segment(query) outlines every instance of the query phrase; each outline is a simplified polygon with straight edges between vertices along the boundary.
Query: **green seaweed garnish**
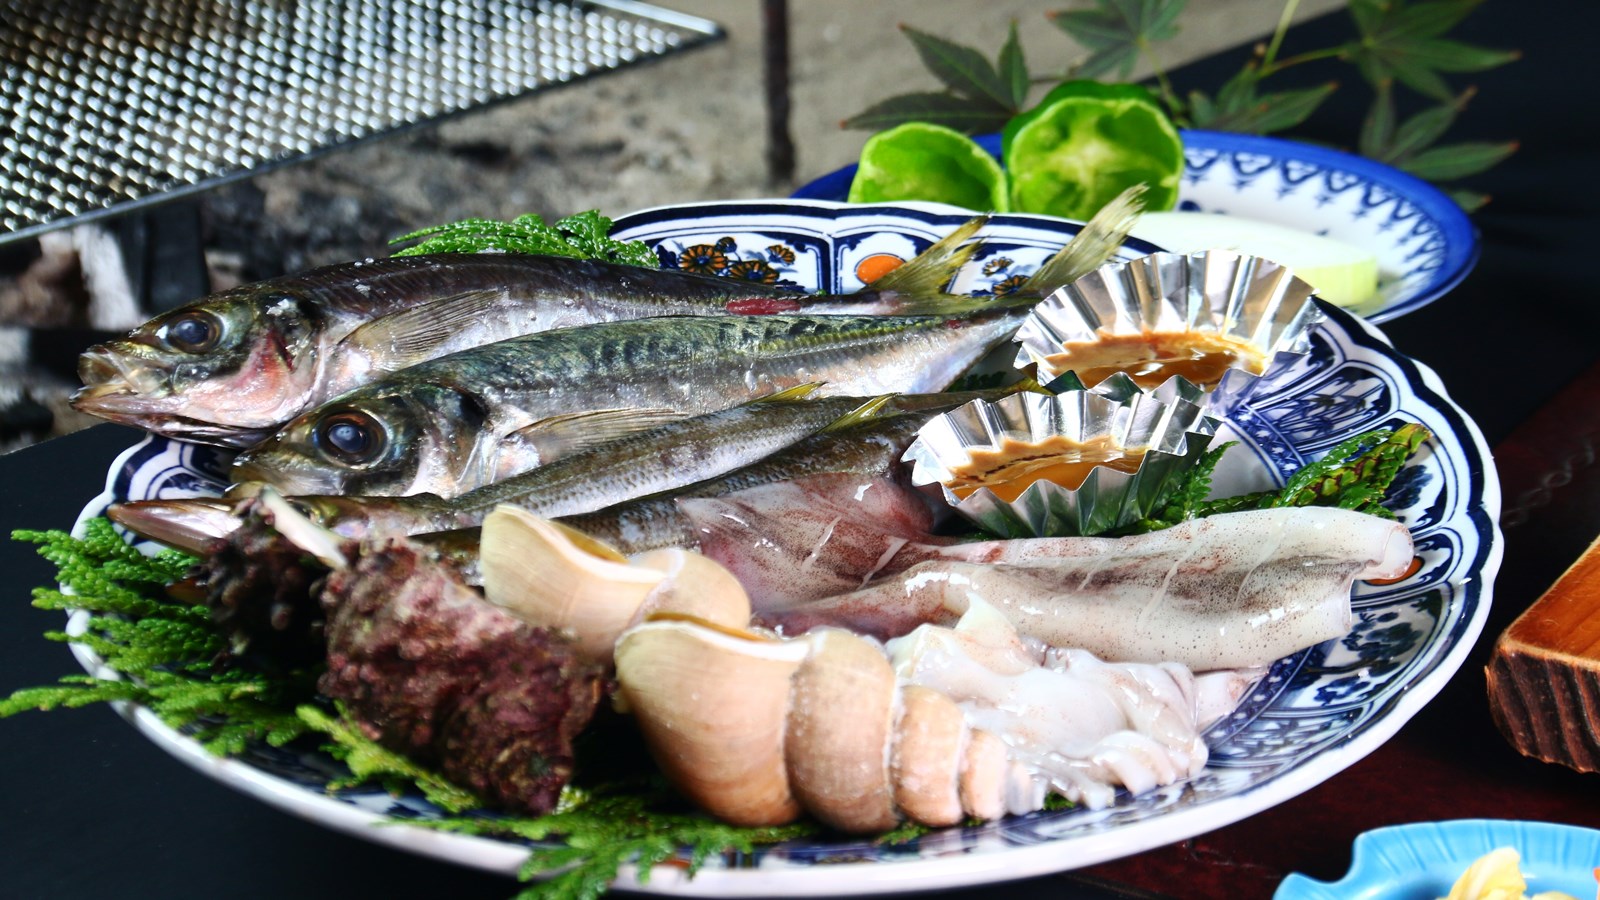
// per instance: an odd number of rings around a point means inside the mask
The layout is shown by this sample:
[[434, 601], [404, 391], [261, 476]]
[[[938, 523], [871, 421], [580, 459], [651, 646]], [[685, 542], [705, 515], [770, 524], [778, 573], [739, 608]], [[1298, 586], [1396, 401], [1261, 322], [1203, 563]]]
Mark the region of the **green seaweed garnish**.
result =
[[562, 256], [653, 268], [660, 267], [655, 252], [642, 242], [613, 240], [609, 235], [613, 221], [593, 209], [560, 219], [549, 225], [537, 214], [524, 214], [509, 222], [480, 218], [472, 218], [419, 230], [395, 239], [390, 243], [396, 245], [416, 241], [411, 246], [395, 251], [395, 257], [434, 253], [465, 253], [498, 252]]
[[82, 634], [48, 631], [46, 639], [79, 643], [94, 651], [121, 679], [106, 679], [83, 675], [62, 677], [55, 686], [21, 689], [0, 701], [0, 719], [29, 709], [74, 708], [100, 702], [130, 702], [145, 706], [171, 727], [184, 730], [209, 751], [221, 755], [235, 755], [257, 740], [278, 747], [306, 733], [306, 726], [294, 713], [295, 705], [314, 696], [314, 673], [303, 672], [269, 675], [219, 663], [227, 644], [211, 626], [208, 609], [163, 596], [165, 586], [182, 578], [195, 560], [173, 550], [148, 558], [123, 541], [107, 518], [88, 521], [82, 540], [60, 531], [17, 531], [13, 538], [39, 544], [39, 553], [59, 566], [58, 581], [74, 593], [52, 588], [35, 588], [32, 604], [40, 609], [89, 612]]
[[691, 877], [710, 859], [721, 854], [753, 852], [757, 847], [819, 834], [822, 828], [809, 820], [777, 827], [743, 827], [726, 824], [685, 808], [681, 798], [662, 777], [652, 775], [588, 789], [568, 788], [557, 811], [538, 818], [498, 817], [462, 817], [406, 823], [420, 827], [452, 833], [519, 838], [540, 843], [559, 837], [559, 843], [536, 844], [518, 875], [524, 880], [541, 879], [517, 895], [517, 900], [592, 900], [604, 893], [625, 865], [636, 865], [638, 882], [647, 883], [654, 865], [675, 864], [682, 851], [685, 874]]
[[1318, 460], [1304, 466], [1281, 489], [1203, 502], [1196, 507], [1196, 515], [1205, 516], [1234, 511], [1318, 505], [1347, 509], [1391, 519], [1395, 515], [1382, 504], [1388, 489], [1407, 461], [1432, 435], [1424, 426], [1412, 423], [1393, 430], [1381, 429], [1362, 434], [1340, 443]]

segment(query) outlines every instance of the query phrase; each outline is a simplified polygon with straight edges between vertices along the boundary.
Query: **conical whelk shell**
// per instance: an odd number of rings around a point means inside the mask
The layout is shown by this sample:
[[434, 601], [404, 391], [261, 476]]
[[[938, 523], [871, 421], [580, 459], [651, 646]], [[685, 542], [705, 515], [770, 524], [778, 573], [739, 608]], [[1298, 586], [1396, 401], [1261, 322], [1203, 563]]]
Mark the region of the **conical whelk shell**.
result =
[[615, 659], [620, 689], [662, 770], [688, 798], [718, 818], [743, 826], [775, 825], [793, 821], [802, 811], [790, 788], [783, 750], [791, 679], [811, 649], [803, 642], [741, 637], [687, 620], [654, 620], [629, 630], [617, 641]]
[[957, 824], [963, 819], [963, 808], [958, 779], [949, 778], [949, 772], [960, 770], [967, 741], [965, 720], [959, 706], [937, 691], [911, 684], [903, 689], [898, 742], [895, 749], [893, 778], [895, 803], [912, 820], [939, 827]]
[[898, 682], [881, 645], [839, 629], [819, 629], [788, 640], [766, 639], [676, 617], [649, 621], [626, 632], [617, 643], [616, 662], [619, 687], [663, 769], [687, 796], [718, 817], [744, 825], [780, 824], [798, 816], [801, 808], [833, 827], [852, 832], [882, 832], [906, 818], [932, 825], [953, 825], [968, 816], [987, 818], [1041, 807], [1044, 793], [997, 736], [969, 728], [956, 704], [936, 691]]
[[690, 614], [725, 626], [742, 627], [749, 621], [749, 600], [739, 582], [722, 566], [693, 552], [675, 549], [652, 551], [630, 560], [610, 546], [579, 531], [512, 506], [500, 506], [484, 520], [480, 549], [485, 597], [529, 623], [555, 629], [571, 637], [584, 658], [608, 663], [619, 634], [655, 610]]
[[786, 753], [792, 786], [802, 804], [826, 824], [847, 832], [880, 832], [894, 827], [901, 819], [894, 807], [890, 775], [891, 732], [895, 723], [896, 676], [880, 647], [845, 630], [819, 629], [810, 635], [811, 653], [792, 679]]

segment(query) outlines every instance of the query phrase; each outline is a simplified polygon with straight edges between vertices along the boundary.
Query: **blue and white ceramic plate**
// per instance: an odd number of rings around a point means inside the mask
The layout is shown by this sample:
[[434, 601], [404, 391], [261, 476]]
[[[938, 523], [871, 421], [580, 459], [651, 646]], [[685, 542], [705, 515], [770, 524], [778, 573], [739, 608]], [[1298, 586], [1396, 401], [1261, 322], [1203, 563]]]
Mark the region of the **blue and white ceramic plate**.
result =
[[[1265, 388], [1235, 413], [1221, 439], [1238, 439], [1219, 473], [1219, 485], [1231, 493], [1276, 483], [1347, 436], [1405, 422], [1423, 423], [1435, 435], [1399, 478], [1393, 509], [1414, 534], [1422, 568], [1398, 584], [1359, 587], [1355, 600], [1359, 621], [1349, 635], [1281, 660], [1234, 715], [1210, 731], [1211, 763], [1199, 778], [1101, 809], [1043, 812], [976, 827], [948, 829], [896, 847], [853, 840], [796, 842], [712, 861], [691, 881], [677, 868], [662, 868], [643, 887], [625, 876], [618, 888], [702, 896], [819, 895], [924, 890], [1007, 880], [1094, 864], [1207, 832], [1287, 800], [1330, 777], [1376, 748], [1433, 696], [1459, 667], [1483, 624], [1501, 554], [1498, 485], [1482, 438], [1431, 372], [1398, 353], [1378, 331], [1345, 312], [1330, 309], [1328, 322], [1314, 333], [1311, 352], [1287, 368], [1266, 373]], [[966, 216], [936, 209], [848, 207], [836, 204], [735, 203], [641, 212], [619, 221], [618, 234], [651, 242], [667, 265], [742, 266], [733, 274], [789, 281], [805, 289], [851, 290], [861, 261], [874, 253], [913, 253], [962, 222]], [[523, 860], [524, 845], [377, 823], [388, 817], [427, 818], [437, 814], [422, 798], [356, 790], [327, 795], [321, 787], [336, 764], [324, 757], [262, 747], [234, 760], [213, 757], [142, 709], [127, 712], [149, 739], [211, 777], [300, 816], [386, 844], [473, 866], [512, 874]], [[215, 491], [226, 461], [218, 452], [152, 437], [121, 455], [85, 517], [124, 499], [180, 497]], [[1027, 272], [1077, 229], [1073, 224], [1030, 217], [1002, 217], [991, 226], [992, 245], [958, 281], [972, 291], [993, 291], [1009, 277]], [[80, 658], [92, 669], [98, 662], [79, 647]], [[997, 350], [1008, 365], [1014, 348]]]
[[[1276, 138], [1184, 129], [1185, 168], [1179, 192], [1178, 209], [1244, 217], [1299, 228], [1366, 248], [1377, 256], [1380, 273], [1379, 297], [1359, 311], [1371, 322], [1383, 322], [1419, 308], [1440, 297], [1462, 280], [1477, 261], [1478, 249], [1476, 229], [1459, 206], [1432, 185], [1389, 166], [1341, 151]], [[852, 164], [802, 186], [793, 196], [800, 199], [843, 201], [857, 168]], [[997, 134], [977, 137], [983, 147], [998, 157], [1001, 143]]]
[[1433, 900], [1447, 895], [1455, 881], [1481, 856], [1504, 846], [1518, 851], [1529, 895], [1555, 890], [1582, 899], [1596, 894], [1595, 868], [1600, 865], [1600, 830], [1551, 823], [1502, 820], [1456, 820], [1402, 825], [1368, 831], [1355, 839], [1351, 870], [1337, 882], [1320, 882], [1296, 873], [1283, 880], [1273, 900]]

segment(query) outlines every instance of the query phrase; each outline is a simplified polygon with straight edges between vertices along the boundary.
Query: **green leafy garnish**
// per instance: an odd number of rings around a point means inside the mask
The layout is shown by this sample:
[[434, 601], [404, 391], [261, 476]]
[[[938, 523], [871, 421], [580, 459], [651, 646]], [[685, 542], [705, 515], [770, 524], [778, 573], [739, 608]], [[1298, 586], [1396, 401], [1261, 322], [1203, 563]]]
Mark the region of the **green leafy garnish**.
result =
[[509, 222], [474, 218], [416, 231], [392, 240], [392, 244], [416, 243], [395, 252], [395, 257], [434, 253], [461, 253], [500, 252], [560, 256], [655, 268], [660, 264], [655, 254], [645, 243], [617, 241], [608, 236], [613, 221], [592, 210], [563, 218], [549, 225], [537, 214], [525, 214]]
[[42, 609], [88, 611], [84, 633], [47, 632], [46, 639], [84, 644], [123, 677], [117, 680], [65, 675], [57, 685], [19, 690], [0, 702], [0, 718], [31, 709], [75, 708], [98, 702], [132, 702], [147, 707], [169, 726], [184, 730], [211, 752], [226, 756], [242, 752], [253, 740], [279, 747], [307, 732], [306, 725], [294, 713], [294, 706], [314, 696], [314, 672], [268, 675], [218, 663], [227, 643], [212, 629], [207, 609], [163, 597], [162, 588], [181, 578], [195, 560], [174, 550], [147, 558], [124, 542], [107, 519], [90, 520], [81, 541], [61, 531], [17, 531], [12, 537], [40, 545], [39, 553], [59, 566], [58, 581], [73, 591], [70, 595], [54, 588], [36, 588], [33, 605]]
[[1308, 506], [1333, 506], [1392, 519], [1395, 515], [1381, 504], [1390, 486], [1407, 461], [1432, 435], [1425, 427], [1412, 423], [1393, 430], [1378, 430], [1359, 435], [1339, 444], [1320, 459], [1306, 465], [1279, 490], [1208, 501], [1198, 504], [1195, 515], [1202, 516], [1245, 510]]
[[406, 823], [415, 826], [454, 833], [519, 838], [535, 842], [560, 838], [560, 842], [535, 845], [518, 876], [525, 880], [543, 879], [518, 895], [518, 900], [592, 900], [605, 892], [624, 865], [636, 865], [640, 884], [648, 882], [653, 866], [673, 863], [680, 851], [686, 851], [685, 874], [692, 876], [712, 857], [733, 852], [752, 853], [757, 847], [819, 834], [820, 826], [807, 821], [779, 827], [749, 828], [730, 825], [684, 809], [681, 799], [662, 778], [654, 776], [588, 790], [574, 789], [564, 793], [561, 809], [539, 818], [497, 817], [463, 817]]
[[[1142, 60], [1152, 72], [1155, 91], [1174, 125], [1258, 134], [1288, 131], [1307, 121], [1338, 88], [1337, 82], [1279, 90], [1267, 86], [1279, 72], [1319, 60], [1338, 60], [1353, 66], [1374, 92], [1373, 108], [1358, 141], [1358, 152], [1433, 182], [1450, 182], [1482, 172], [1516, 151], [1516, 142], [1468, 142], [1432, 147], [1451, 125], [1475, 89], [1453, 90], [1446, 75], [1486, 71], [1519, 59], [1520, 52], [1476, 46], [1445, 36], [1484, 0], [1351, 0], [1349, 11], [1356, 38], [1280, 58], [1279, 52], [1299, 2], [1286, 0], [1275, 31], [1231, 77], [1213, 91], [1192, 90], [1182, 95], [1173, 87], [1160, 60], [1157, 45], [1177, 37], [1187, 0], [1094, 0], [1088, 8], [1046, 14], [1051, 22], [1090, 53], [1070, 71], [1044, 75], [1031, 74], [1017, 42], [1015, 25], [993, 64], [978, 50], [901, 25], [928, 70], [943, 84], [943, 92], [915, 92], [889, 97], [843, 122], [844, 127], [880, 130], [911, 122], [937, 123], [971, 134], [999, 130], [1025, 112], [1031, 86], [1087, 78], [1127, 79]], [[1396, 126], [1392, 91], [1398, 83], [1437, 105]], [[1450, 194], [1470, 212], [1488, 197], [1454, 189]]]

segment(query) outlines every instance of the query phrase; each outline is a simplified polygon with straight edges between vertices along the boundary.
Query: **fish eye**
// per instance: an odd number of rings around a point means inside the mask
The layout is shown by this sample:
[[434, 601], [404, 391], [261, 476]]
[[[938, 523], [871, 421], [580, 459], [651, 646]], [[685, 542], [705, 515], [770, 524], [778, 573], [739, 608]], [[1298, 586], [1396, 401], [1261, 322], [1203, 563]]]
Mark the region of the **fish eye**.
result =
[[177, 316], [166, 324], [162, 331], [162, 335], [166, 342], [177, 350], [188, 353], [201, 353], [209, 351], [217, 345], [222, 333], [221, 323], [212, 314], [202, 311], [192, 311]]
[[328, 415], [318, 422], [314, 431], [314, 439], [317, 446], [326, 456], [337, 462], [354, 465], [370, 462], [380, 454], [385, 445], [385, 430], [377, 420], [364, 412], [349, 410]]

